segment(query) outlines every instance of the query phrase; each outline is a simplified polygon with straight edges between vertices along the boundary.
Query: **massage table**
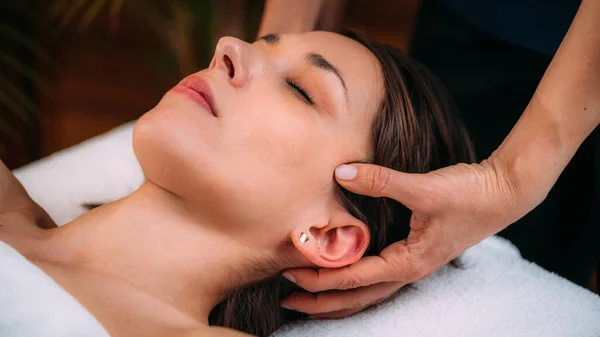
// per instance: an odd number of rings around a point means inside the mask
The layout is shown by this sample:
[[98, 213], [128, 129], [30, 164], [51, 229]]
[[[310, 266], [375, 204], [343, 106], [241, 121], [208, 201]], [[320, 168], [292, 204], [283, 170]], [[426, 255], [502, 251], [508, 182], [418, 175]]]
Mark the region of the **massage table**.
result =
[[[516, 248], [506, 240], [492, 236], [465, 252], [461, 258], [462, 268], [446, 266], [427, 279], [406, 287], [384, 302], [352, 317], [335, 320], [307, 320], [282, 327], [273, 335], [280, 337], [305, 336], [445, 336], [600, 336], [600, 297], [586, 289], [582, 288], [523, 259]], [[63, 225], [87, 211], [83, 204], [109, 202], [129, 194], [142, 184], [143, 176], [132, 149], [132, 135], [133, 121], [99, 136], [13, 171], [28, 191], [31, 197], [45, 209], [58, 225]]]

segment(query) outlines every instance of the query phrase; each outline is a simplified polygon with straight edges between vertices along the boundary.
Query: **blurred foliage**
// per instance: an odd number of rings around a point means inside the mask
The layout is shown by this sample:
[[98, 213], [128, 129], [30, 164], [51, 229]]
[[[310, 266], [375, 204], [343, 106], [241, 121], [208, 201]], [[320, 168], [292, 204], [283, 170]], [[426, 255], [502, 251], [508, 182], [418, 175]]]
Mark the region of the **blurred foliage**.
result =
[[34, 58], [42, 62], [48, 62], [50, 58], [47, 52], [39, 47], [28, 28], [35, 24], [37, 17], [23, 2], [15, 1], [0, 1], [0, 41], [4, 47], [0, 49], [0, 108], [4, 111], [0, 115], [0, 157], [4, 157], [7, 153], [7, 143], [23, 145], [23, 139], [15, 129], [15, 125], [30, 125], [37, 120], [39, 109], [35, 100], [31, 95], [30, 87], [35, 86], [37, 91], [47, 94], [50, 86], [47, 81], [40, 77], [30, 62]]
[[242, 21], [240, 32], [244, 36], [237, 36], [244, 39], [253, 39], [257, 28], [262, 10], [263, 0], [111, 0], [50, 0], [51, 4], [48, 10], [49, 19], [53, 21], [57, 33], [71, 25], [76, 25], [79, 31], [83, 32], [90, 27], [94, 20], [98, 20], [102, 11], [108, 11], [109, 30], [114, 33], [119, 29], [123, 8], [127, 5], [127, 10], [137, 14], [152, 30], [160, 42], [167, 50], [178, 68], [176, 74], [179, 77], [197, 70], [200, 64], [207, 64], [212, 54], [215, 36], [223, 32], [217, 32], [217, 20], [222, 12], [234, 9], [242, 10], [236, 20]]
[[[10, 43], [9, 48], [0, 49], [0, 107], [4, 111], [0, 115], [0, 157], [6, 156], [7, 143], [22, 144], [24, 139], [15, 129], [16, 122], [31, 126], [38, 122], [39, 108], [36, 102], [36, 95], [49, 93], [52, 87], [50, 83], [39, 74], [36, 69], [40, 64], [52, 65], [51, 56], [39, 45], [40, 32], [56, 38], [67, 31], [76, 31], [83, 35], [97, 20], [102, 20], [108, 17], [108, 29], [110, 33], [117, 33], [125, 10], [136, 14], [136, 19], [140, 19], [151, 28], [163, 48], [157, 48], [155, 55], [148, 55], [148, 60], [153, 60], [153, 64], [158, 70], [177, 78], [197, 70], [202, 65], [208, 64], [215, 41], [217, 10], [227, 10], [227, 6], [234, 3], [248, 5], [245, 24], [258, 25], [259, 12], [262, 8], [262, 0], [47, 0], [43, 2], [36, 0], [26, 1], [0, 0], [0, 11], [5, 17], [15, 19], [0, 21], [0, 38]], [[244, 26], [243, 32], [254, 34], [254, 30]], [[30, 10], [34, 2], [37, 10]], [[26, 94], [23, 88], [32, 88]], [[239, 36], [248, 39], [254, 36]]]
[[108, 11], [108, 21], [109, 31], [114, 33], [118, 31], [124, 6], [128, 6], [128, 10], [134, 13], [150, 27], [162, 45], [166, 47], [178, 67], [178, 73], [189, 73], [192, 69], [197, 69], [198, 59], [202, 57], [201, 52], [206, 48], [197, 48], [207, 44], [209, 40], [208, 34], [214, 24], [211, 13], [214, 5], [217, 1], [207, 0], [156, 0], [152, 1], [132, 0], [51, 0], [48, 10], [48, 18], [54, 27], [54, 33], [59, 34], [69, 26], [75, 26], [79, 32], [84, 33], [94, 21], [101, 17], [101, 13]]

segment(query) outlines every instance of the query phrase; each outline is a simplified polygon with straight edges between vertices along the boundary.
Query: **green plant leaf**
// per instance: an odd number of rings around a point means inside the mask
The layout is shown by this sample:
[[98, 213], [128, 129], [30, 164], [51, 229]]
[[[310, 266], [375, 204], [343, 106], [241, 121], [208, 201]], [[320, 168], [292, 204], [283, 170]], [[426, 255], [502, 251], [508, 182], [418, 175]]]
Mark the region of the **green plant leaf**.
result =
[[4, 89], [6, 93], [17, 101], [17, 103], [27, 109], [32, 116], [35, 116], [39, 110], [39, 108], [35, 102], [24, 94], [23, 94], [22, 90], [18, 88], [15, 84], [5, 78], [0, 74], [0, 90]]
[[0, 23], [0, 35], [7, 37], [7, 38], [16, 42], [31, 51], [36, 55], [43, 61], [49, 61], [50, 57], [48, 53], [42, 48], [37, 45], [35, 40], [23, 33], [5, 24]]
[[79, 26], [79, 30], [82, 31], [88, 28], [91, 23], [98, 14], [102, 9], [108, 2], [108, 0], [92, 0], [91, 4], [84, 14], [82, 18]]
[[2, 117], [0, 114], [0, 133], [6, 136], [8, 140], [10, 140], [14, 142], [19, 145], [23, 144], [22, 136], [21, 138], [18, 133], [12, 128], [9, 125]]
[[118, 24], [118, 20], [122, 7], [126, 0], [53, 0], [50, 5], [48, 11], [48, 16], [50, 19], [59, 18], [59, 23], [57, 26], [57, 31], [64, 29], [68, 25], [72, 22], [77, 13], [83, 12], [78, 28], [80, 32], [87, 29], [105, 6], [109, 6], [110, 28], [112, 31], [116, 31]]
[[15, 58], [7, 53], [0, 52], [0, 61], [10, 66], [21, 75], [27, 78], [33, 82], [44, 94], [48, 94], [50, 91], [50, 85], [42, 78], [32, 69], [24, 65]]
[[4, 90], [0, 90], [0, 102], [7, 106], [7, 107], [25, 123], [30, 124], [31, 122], [31, 117], [23, 107], [13, 98]]
[[66, 12], [63, 14], [59, 24], [57, 28], [59, 30], [61, 30], [67, 26], [78, 11], [80, 11], [83, 7], [86, 4], [87, 0], [73, 0], [71, 6], [66, 8]]
[[113, 0], [111, 3], [109, 13], [110, 20], [110, 24], [109, 25], [112, 32], [116, 32], [118, 29], [118, 25], [121, 11], [124, 4], [126, 0]]
[[50, 5], [48, 9], [48, 18], [50, 19], [54, 19], [60, 17], [67, 10], [68, 6], [68, 1], [66, 0], [53, 0]]

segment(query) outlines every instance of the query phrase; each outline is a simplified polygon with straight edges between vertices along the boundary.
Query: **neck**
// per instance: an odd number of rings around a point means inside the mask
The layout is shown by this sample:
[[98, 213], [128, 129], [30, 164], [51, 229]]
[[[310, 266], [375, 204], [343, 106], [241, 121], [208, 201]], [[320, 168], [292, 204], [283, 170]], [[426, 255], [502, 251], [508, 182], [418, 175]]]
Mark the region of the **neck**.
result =
[[182, 199], [147, 181], [141, 188], [128, 197], [93, 210], [65, 226], [56, 229], [49, 242], [52, 261], [110, 277], [148, 294], [162, 303], [202, 322], [207, 322], [209, 313], [216, 304], [223, 300], [227, 290], [244, 285], [242, 281], [249, 281], [248, 276], [238, 271], [249, 270], [246, 261], [259, 260], [272, 257], [271, 252], [258, 252], [218, 231], [218, 226], [202, 224], [199, 215], [191, 214]]

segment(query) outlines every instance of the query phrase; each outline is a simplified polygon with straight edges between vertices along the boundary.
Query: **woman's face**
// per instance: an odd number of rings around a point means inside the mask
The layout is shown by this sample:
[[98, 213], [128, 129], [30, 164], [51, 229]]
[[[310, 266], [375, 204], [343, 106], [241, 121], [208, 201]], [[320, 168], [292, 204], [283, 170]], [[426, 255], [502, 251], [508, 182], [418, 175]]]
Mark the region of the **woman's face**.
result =
[[147, 113], [137, 122], [134, 133], [134, 149], [148, 179], [189, 201], [208, 221], [239, 231], [249, 229], [256, 235], [258, 226], [262, 237], [271, 236], [279, 238], [300, 222], [327, 223], [329, 211], [336, 203], [333, 171], [339, 164], [368, 159], [371, 149], [371, 124], [383, 98], [383, 81], [379, 64], [374, 55], [359, 43], [338, 34], [323, 32], [311, 32], [302, 34], [268, 36], [251, 44], [232, 38], [222, 38], [219, 42], [209, 68], [189, 76], [165, 95], [156, 107]]

